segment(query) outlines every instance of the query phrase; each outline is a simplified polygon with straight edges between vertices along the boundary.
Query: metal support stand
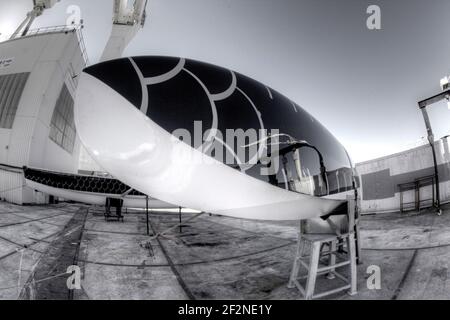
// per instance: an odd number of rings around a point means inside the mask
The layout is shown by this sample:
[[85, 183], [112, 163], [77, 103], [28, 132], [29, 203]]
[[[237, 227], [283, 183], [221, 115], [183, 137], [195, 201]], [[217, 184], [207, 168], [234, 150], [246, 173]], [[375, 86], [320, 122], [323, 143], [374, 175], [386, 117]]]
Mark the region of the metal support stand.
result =
[[[176, 225], [171, 227], [161, 232], [159, 232], [152, 236], [150, 239], [156, 239], [160, 237], [164, 237], [168, 238], [167, 234], [179, 228], [179, 224]], [[185, 221], [185, 223], [192, 221], [204, 214], [204, 212], [202, 212], [198, 214], [193, 216]]]
[[183, 208], [179, 207], [179, 230], [181, 234], [182, 232], [182, 209]]
[[419, 108], [421, 109], [425, 124], [427, 132], [428, 140], [430, 144], [432, 150], [434, 166], [435, 175], [436, 195], [436, 199], [435, 206], [439, 215], [442, 213], [441, 206], [440, 195], [439, 180], [439, 176], [437, 160], [435, 146], [434, 135], [432, 129], [430, 120], [427, 111], [427, 106], [431, 105], [440, 101], [450, 98], [450, 91], [447, 86], [443, 92], [434, 96], [419, 102]]
[[440, 214], [441, 209], [440, 198], [439, 177], [437, 160], [435, 146], [434, 135], [431, 126], [431, 122], [430, 122], [426, 107], [424, 107], [423, 109], [422, 107], [422, 112], [424, 119], [428, 135], [428, 140], [430, 144], [432, 151], [434, 167], [435, 183], [436, 196], [435, 200], [435, 206]]
[[[361, 235], [360, 230], [361, 208], [361, 200], [360, 196], [356, 193], [355, 212], [355, 223], [354, 221], [355, 227], [354, 229], [355, 233], [355, 238], [356, 256], [357, 264], [359, 265], [363, 265], [362, 254]], [[351, 203], [348, 204], [351, 205]]]
[[149, 198], [150, 197], [146, 196], [146, 225], [147, 235], [150, 235], [150, 231], [149, 216]]
[[[124, 222], [124, 217], [122, 214], [123, 202], [124, 204], [123, 199], [113, 198], [107, 198], [105, 202], [105, 211], [104, 215], [105, 217], [105, 221], [117, 220], [118, 221]], [[113, 206], [116, 210], [116, 214], [114, 215], [112, 214], [111, 209]]]
[[[300, 226], [296, 254], [288, 286], [290, 288], [297, 288], [306, 300], [316, 299], [331, 295], [346, 290], [349, 295], [355, 295], [357, 292], [357, 258], [356, 237], [355, 227], [357, 222], [355, 215], [356, 206], [354, 198], [349, 197], [347, 214], [348, 218], [348, 232], [344, 234], [340, 234], [339, 230], [335, 230], [335, 233], [313, 234], [307, 234], [303, 233], [301, 223]], [[322, 275], [326, 275], [328, 279], [336, 279], [343, 282], [343, 285], [320, 293], [316, 293], [316, 279]], [[348, 277], [336, 270], [345, 267], [349, 268]], [[307, 270], [307, 275], [299, 277], [300, 266]], [[299, 281], [306, 278], [306, 285], [302, 286]], [[339, 250], [345, 246], [345, 251]], [[309, 248], [309, 255], [306, 249]], [[323, 249], [327, 246], [327, 250]]]

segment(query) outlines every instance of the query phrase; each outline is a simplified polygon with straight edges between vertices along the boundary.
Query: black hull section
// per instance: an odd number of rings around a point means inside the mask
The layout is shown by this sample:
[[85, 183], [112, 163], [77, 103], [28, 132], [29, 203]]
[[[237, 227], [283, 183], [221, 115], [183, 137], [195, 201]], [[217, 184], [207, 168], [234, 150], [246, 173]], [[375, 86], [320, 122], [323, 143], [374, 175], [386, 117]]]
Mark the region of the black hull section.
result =
[[24, 176], [27, 180], [50, 187], [58, 189], [83, 192], [121, 196], [125, 194], [131, 196], [145, 196], [145, 195], [131, 188], [117, 179], [88, 176], [63, 173], [59, 173], [50, 171], [28, 168], [24, 168]]

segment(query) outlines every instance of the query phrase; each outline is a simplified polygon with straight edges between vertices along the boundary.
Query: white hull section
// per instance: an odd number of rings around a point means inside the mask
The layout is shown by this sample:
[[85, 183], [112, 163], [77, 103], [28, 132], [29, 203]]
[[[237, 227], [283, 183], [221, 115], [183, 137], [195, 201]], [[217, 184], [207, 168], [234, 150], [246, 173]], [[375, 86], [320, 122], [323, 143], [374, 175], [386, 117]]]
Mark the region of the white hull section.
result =
[[84, 73], [80, 77], [75, 106], [75, 124], [82, 142], [88, 152], [104, 169], [115, 177], [133, 188], [158, 199], [184, 207], [210, 213], [248, 219], [273, 220], [296, 220], [312, 218], [328, 214], [340, 204], [341, 200], [324, 199], [296, 193], [279, 188], [245, 174], [209, 157], [180, 141], [163, 129], [132, 105], [118, 93], [94, 77]]
[[[123, 206], [129, 208], [146, 208], [146, 198], [141, 196], [133, 196], [119, 197], [115, 194], [106, 194], [86, 192], [55, 188], [32, 181], [26, 179], [27, 186], [42, 193], [48, 194], [68, 200], [89, 204], [105, 206], [106, 198], [119, 198], [124, 200]], [[173, 209], [175, 206], [156, 199], [149, 198], [149, 208], [154, 209]]]

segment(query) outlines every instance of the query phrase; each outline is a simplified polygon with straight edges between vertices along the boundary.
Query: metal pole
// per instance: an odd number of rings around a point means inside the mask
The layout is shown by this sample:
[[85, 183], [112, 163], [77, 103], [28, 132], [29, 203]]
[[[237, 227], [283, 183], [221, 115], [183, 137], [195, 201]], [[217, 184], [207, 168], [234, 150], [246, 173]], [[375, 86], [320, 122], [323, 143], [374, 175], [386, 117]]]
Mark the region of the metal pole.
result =
[[181, 234], [182, 232], [182, 219], [181, 212], [182, 214], [182, 209], [183, 208], [179, 207], [179, 229]]
[[16, 30], [12, 35], [11, 34], [10, 40], [15, 39], [19, 33], [24, 27], [26, 25], [30, 18], [30, 14], [31, 13], [27, 14], [27, 16]]
[[37, 12], [35, 11], [33, 11], [30, 17], [30, 19], [27, 24], [21, 35], [22, 36], [28, 35], [27, 34], [30, 28], [37, 16]]
[[437, 209], [439, 213], [441, 209], [440, 202], [440, 195], [439, 180], [439, 176], [437, 160], [435, 146], [434, 135], [431, 127], [431, 123], [425, 106], [424, 108], [421, 108], [425, 123], [427, 131], [428, 136], [428, 140], [430, 144], [432, 151], [434, 166], [435, 179], [436, 199], [435, 206]]
[[147, 235], [150, 235], [149, 216], [149, 212], [148, 203], [149, 199], [147, 195], [146, 197], [146, 221]]

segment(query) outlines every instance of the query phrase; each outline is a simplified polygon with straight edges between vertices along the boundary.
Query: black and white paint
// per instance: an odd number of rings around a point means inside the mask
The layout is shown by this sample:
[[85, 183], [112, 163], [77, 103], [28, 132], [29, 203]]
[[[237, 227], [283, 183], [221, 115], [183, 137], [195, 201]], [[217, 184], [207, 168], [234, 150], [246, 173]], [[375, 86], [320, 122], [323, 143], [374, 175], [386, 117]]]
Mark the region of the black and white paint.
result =
[[[321, 196], [351, 190], [353, 182], [352, 166], [346, 151], [327, 129], [297, 104], [269, 87], [236, 72], [202, 62], [180, 58], [156, 56], [158, 57], [139, 57], [125, 58], [98, 64], [86, 69], [85, 72], [97, 78], [125, 97], [129, 102], [168, 132], [172, 133], [181, 128], [188, 130], [193, 137], [195, 133], [195, 122], [201, 122], [203, 134], [210, 132], [201, 143], [223, 143], [224, 152], [238, 153], [239, 145], [234, 145], [232, 150], [222, 139], [212, 136], [218, 130], [223, 133], [228, 129], [255, 129], [278, 130], [281, 134], [305, 141], [314, 146], [322, 153], [327, 173], [328, 193], [321, 180], [318, 155], [311, 149], [301, 149], [300, 156], [301, 170], [304, 178], [309, 178], [314, 187], [310, 189], [314, 195]], [[296, 171], [292, 154], [287, 156], [287, 170], [279, 170], [275, 178], [260, 174], [260, 164], [253, 166], [248, 164], [250, 160], [261, 155], [263, 145], [259, 143], [259, 148], [244, 159], [237, 159], [230, 165], [254, 177], [284, 188], [295, 179]], [[266, 140], [265, 131], [260, 131], [258, 140]], [[191, 146], [196, 148], [200, 146], [193, 139]], [[249, 141], [250, 144], [258, 141]]]

